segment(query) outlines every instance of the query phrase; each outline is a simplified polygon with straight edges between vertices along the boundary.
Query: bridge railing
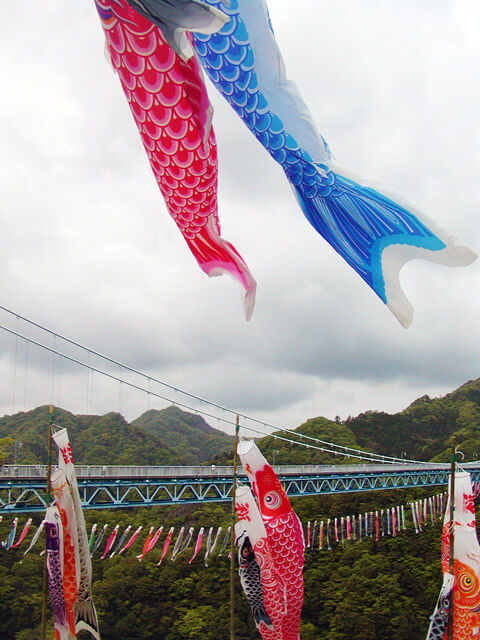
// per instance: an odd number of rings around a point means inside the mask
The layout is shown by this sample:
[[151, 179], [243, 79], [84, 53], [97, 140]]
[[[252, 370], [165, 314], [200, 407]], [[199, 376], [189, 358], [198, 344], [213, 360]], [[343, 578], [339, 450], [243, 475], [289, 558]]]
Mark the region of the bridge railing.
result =
[[[143, 479], [156, 478], [207, 478], [232, 477], [234, 468], [230, 466], [203, 465], [191, 466], [161, 466], [95, 465], [76, 465], [77, 478], [120, 479], [139, 478]], [[385, 464], [335, 465], [278, 465], [274, 467], [277, 474], [281, 476], [287, 476], [362, 473], [374, 473], [404, 471], [447, 469], [450, 465], [442, 463], [426, 463], [415, 465], [410, 464], [400, 465]], [[0, 470], [0, 479], [42, 479], [46, 477], [47, 465], [4, 465]], [[473, 466], [479, 467], [479, 463]]]

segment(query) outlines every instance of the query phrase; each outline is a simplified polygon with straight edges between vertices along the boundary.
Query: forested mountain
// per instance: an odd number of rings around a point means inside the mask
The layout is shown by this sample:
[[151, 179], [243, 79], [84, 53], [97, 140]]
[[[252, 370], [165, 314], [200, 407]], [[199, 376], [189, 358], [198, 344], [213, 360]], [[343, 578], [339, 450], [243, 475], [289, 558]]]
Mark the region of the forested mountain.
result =
[[[467, 382], [454, 392], [438, 398], [420, 397], [404, 410], [395, 414], [376, 411], [368, 411], [355, 417], [350, 417], [343, 421], [331, 421], [323, 417], [309, 419], [294, 431], [299, 433], [350, 447], [397, 457], [421, 460], [446, 461], [450, 459], [450, 435], [455, 434], [459, 448], [464, 455], [466, 461], [476, 459], [480, 452], [480, 379]], [[303, 449], [277, 439], [270, 437], [262, 440], [262, 450], [272, 460], [274, 451], [277, 463], [282, 464], [304, 463], [308, 461], [316, 463], [339, 463], [349, 461], [340, 457], [334, 457], [315, 449]], [[320, 446], [311, 441], [304, 440], [308, 444]]]
[[[182, 458], [166, 444], [161, 437], [146, 432], [130, 424], [118, 413], [108, 413], [102, 416], [90, 415], [75, 415], [62, 409], [54, 408], [54, 423], [68, 429], [76, 464], [148, 464], [153, 465], [182, 464]], [[21, 448], [17, 446], [16, 455], [17, 463], [22, 464], [47, 463], [47, 438], [50, 415], [48, 406], [42, 406], [30, 411], [0, 418], [0, 438], [10, 436], [15, 440], [23, 443]]]
[[480, 449], [480, 378], [466, 383], [453, 392], [438, 398], [421, 397], [400, 413], [392, 415], [381, 412], [370, 411], [353, 418], [349, 418], [345, 424], [351, 429], [359, 443], [366, 448], [378, 451], [390, 455], [401, 456], [402, 450], [408, 458], [427, 460], [433, 459], [445, 461], [449, 459], [450, 436], [455, 433], [459, 447], [467, 460], [472, 460], [477, 456]]
[[140, 427], [148, 433], [161, 438], [182, 460], [184, 464], [197, 464], [207, 462], [216, 455], [220, 454], [225, 451], [231, 451], [233, 444], [233, 437], [226, 434], [222, 431], [212, 428], [201, 416], [186, 412], [173, 405], [163, 410], [149, 410], [131, 423], [133, 427]]
[[[355, 417], [333, 421], [323, 417], [311, 418], [296, 429], [297, 433], [345, 446], [397, 457], [424, 460], [445, 461], [449, 459], [450, 435], [455, 432], [459, 447], [468, 461], [476, 458], [480, 449], [480, 378], [466, 383], [453, 392], [438, 398], [420, 397], [404, 410], [395, 414], [370, 410]], [[77, 462], [81, 464], [143, 464], [162, 465], [224, 463], [231, 462], [233, 438], [222, 431], [212, 427], [200, 416], [172, 406], [162, 410], [149, 410], [129, 424], [118, 412], [101, 415], [75, 415], [62, 409], [55, 409], [54, 419], [57, 425], [68, 427]], [[46, 462], [46, 436], [49, 419], [49, 406], [43, 406], [30, 411], [0, 417], [0, 462], [3, 453], [13, 446], [8, 440], [2, 449], [1, 440], [7, 436], [22, 442], [23, 446], [17, 449], [17, 462], [24, 464]], [[288, 443], [270, 436], [260, 439], [260, 444], [267, 457], [278, 464], [334, 463], [351, 462], [351, 459], [331, 455], [314, 448], [295, 447]], [[311, 440], [305, 438], [304, 442], [318, 446]]]
[[[75, 415], [62, 409], [54, 408], [54, 423], [68, 429], [76, 462], [80, 464], [135, 465], [168, 465], [203, 464], [216, 454], [232, 448], [233, 438], [221, 431], [212, 428], [199, 415], [187, 413], [173, 406], [161, 411], [150, 410], [129, 424], [119, 413], [108, 413], [102, 416], [92, 415]], [[7, 461], [13, 461], [13, 440], [22, 442], [22, 447], [17, 446], [16, 459], [19, 464], [45, 463], [47, 455], [47, 431], [50, 417], [48, 405], [31, 410], [0, 418], [0, 450], [11, 451]], [[2, 450], [1, 439], [7, 436], [14, 438], [5, 442]]]

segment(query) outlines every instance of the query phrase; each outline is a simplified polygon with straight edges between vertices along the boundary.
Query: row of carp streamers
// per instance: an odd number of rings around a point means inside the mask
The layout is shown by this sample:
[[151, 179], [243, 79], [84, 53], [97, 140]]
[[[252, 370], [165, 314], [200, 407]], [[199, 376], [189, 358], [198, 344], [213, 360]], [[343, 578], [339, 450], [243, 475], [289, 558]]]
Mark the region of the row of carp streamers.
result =
[[217, 146], [212, 124], [213, 112], [204, 82], [201, 67], [217, 89], [268, 153], [282, 168], [304, 215], [313, 227], [384, 302], [403, 326], [410, 326], [413, 310], [400, 285], [399, 272], [408, 259], [421, 258], [451, 266], [464, 266], [475, 260], [476, 254], [455, 237], [401, 198], [375, 186], [336, 165], [329, 147], [317, 129], [312, 116], [296, 85], [287, 78], [284, 62], [276, 41], [266, 0], [94, 0], [106, 39], [105, 53], [119, 79], [142, 140], [154, 175], [169, 211], [201, 269], [210, 276], [228, 273], [242, 286], [247, 320], [252, 315], [257, 285], [247, 265], [235, 247], [221, 236], [217, 198]]
[[[344, 545], [345, 541], [360, 540], [364, 538], [373, 538], [377, 541], [384, 536], [396, 536], [399, 532], [407, 528], [404, 504], [394, 507], [367, 512], [357, 515], [336, 517], [325, 521], [307, 521], [306, 548], [313, 550], [321, 550], [325, 548], [330, 551], [334, 544]], [[410, 503], [413, 526], [417, 534], [429, 523], [434, 524], [443, 510], [446, 493], [442, 493]]]
[[[445, 499], [447, 494], [443, 492], [411, 503], [363, 513], [306, 522], [306, 550], [330, 550], [333, 544], [373, 537], [377, 540], [385, 536], [395, 536], [402, 530], [407, 529], [407, 519], [410, 514], [415, 533], [419, 534], [426, 525], [435, 523], [444, 510]], [[175, 527], [170, 527], [163, 542], [159, 566], [171, 551], [170, 559], [174, 561], [188, 549], [194, 539], [193, 554], [188, 561], [192, 563], [199, 554], [205, 540], [205, 553], [203, 557], [207, 567], [210, 558], [223, 556], [227, 547], [230, 536], [230, 527], [200, 527], [195, 538], [195, 528], [182, 525], [173, 544]], [[124, 555], [137, 541], [145, 528], [141, 525], [134, 529], [130, 524], [120, 535], [120, 525], [116, 525], [107, 538], [108, 523], [101, 527], [96, 523], [91, 526], [88, 545], [91, 557], [101, 550], [103, 541], [105, 545], [100, 556], [102, 560]], [[19, 518], [13, 519], [7, 540], [0, 543], [3, 550], [17, 549], [25, 539], [32, 523], [31, 517], [27, 520], [17, 541], [14, 543]], [[150, 526], [141, 551], [136, 557], [141, 561], [155, 548], [166, 528]], [[29, 553], [36, 543], [44, 527], [44, 521], [41, 522], [24, 554]]]

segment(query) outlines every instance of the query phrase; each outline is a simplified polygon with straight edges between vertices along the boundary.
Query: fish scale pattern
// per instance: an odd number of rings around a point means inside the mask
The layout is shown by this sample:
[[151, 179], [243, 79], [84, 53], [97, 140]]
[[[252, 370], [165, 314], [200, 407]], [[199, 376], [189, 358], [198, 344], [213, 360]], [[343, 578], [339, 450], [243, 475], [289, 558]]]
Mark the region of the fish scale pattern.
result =
[[58, 524], [51, 521], [45, 522], [45, 529], [47, 560], [48, 580], [50, 600], [54, 619], [56, 636], [60, 637], [59, 633], [59, 628], [65, 627], [67, 623], [67, 618], [66, 607], [64, 598], [62, 568], [60, 554], [60, 537]]
[[286, 598], [286, 614], [283, 619], [282, 630], [282, 640], [298, 640], [304, 589], [303, 575], [304, 542], [301, 524], [296, 514], [292, 511], [270, 520], [265, 520], [265, 526], [270, 550], [276, 571], [281, 576], [283, 584], [287, 585]]
[[57, 500], [57, 506], [61, 519], [63, 530], [63, 588], [68, 624], [72, 636], [75, 637], [75, 627], [74, 604], [77, 598], [76, 561], [75, 556], [74, 543], [70, 532], [70, 528], [66, 511], [59, 505]]
[[217, 210], [217, 148], [211, 123], [212, 111], [203, 81], [201, 70], [195, 56], [185, 63], [165, 41], [159, 29], [122, 0], [95, 0], [106, 38], [108, 55], [117, 73], [138, 129], [157, 183], [164, 198], [169, 212], [177, 225], [202, 270], [209, 275], [218, 275], [225, 272], [237, 279], [245, 290], [245, 303], [250, 315], [254, 302], [256, 284], [245, 263], [234, 247], [220, 236], [220, 227]]
[[480, 629], [480, 580], [475, 569], [455, 559], [454, 566], [455, 583], [453, 593], [453, 637], [457, 640], [470, 640], [478, 636]]
[[261, 570], [257, 561], [248, 536], [245, 535], [243, 541], [239, 544], [238, 557], [240, 582], [245, 595], [250, 605], [257, 628], [262, 632], [264, 628], [269, 626], [273, 631], [273, 624], [271, 619], [265, 609], [264, 595], [262, 583]]
[[[390, 244], [405, 245], [436, 251], [444, 249], [446, 245], [414, 212], [378, 191], [355, 181], [333, 169], [329, 147], [322, 137], [323, 147], [318, 149], [317, 162], [313, 162], [308, 152], [302, 148], [288, 131], [279, 116], [270, 109], [268, 91], [275, 92], [275, 87], [261, 93], [256, 67], [255, 52], [249, 38], [248, 27], [242, 17], [242, 0], [229, 0], [228, 4], [217, 0], [205, 0], [208, 4], [217, 8], [230, 16], [230, 20], [219, 32], [209, 35], [193, 33], [194, 45], [201, 63], [211, 80], [274, 160], [281, 165], [296, 195], [304, 214], [310, 223], [383, 300], [387, 302], [381, 259], [383, 250]], [[264, 31], [272, 32], [264, 0], [247, 0], [264, 5], [268, 24]]]

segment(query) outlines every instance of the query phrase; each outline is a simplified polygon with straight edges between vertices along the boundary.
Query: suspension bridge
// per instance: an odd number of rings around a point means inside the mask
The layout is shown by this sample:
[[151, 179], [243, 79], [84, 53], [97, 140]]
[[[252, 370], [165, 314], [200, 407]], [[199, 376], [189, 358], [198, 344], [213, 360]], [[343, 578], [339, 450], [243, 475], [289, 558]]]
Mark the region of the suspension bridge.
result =
[[[156, 466], [80, 466], [76, 466], [78, 482], [82, 502], [84, 509], [123, 509], [127, 508], [231, 501], [233, 468], [226, 466], [186, 466], [182, 467]], [[450, 464], [394, 464], [330, 465], [309, 465], [275, 466], [275, 470], [289, 496], [293, 497], [438, 486], [447, 485], [450, 473]], [[0, 514], [44, 511], [47, 502], [46, 489], [46, 477], [47, 467], [42, 465], [3, 466], [0, 478]], [[463, 466], [472, 474], [472, 481], [480, 481], [480, 463], [469, 463]], [[240, 481], [247, 480], [240, 475]]]
[[[93, 395], [91, 385], [94, 374], [135, 392], [198, 414], [209, 420], [215, 420], [229, 430], [240, 419], [242, 432], [256, 437], [268, 435], [273, 438], [305, 449], [322, 451], [334, 456], [354, 458], [362, 462], [354, 465], [301, 465], [275, 466], [276, 471], [288, 494], [293, 497], [438, 486], [447, 485], [451, 465], [426, 463], [383, 455], [337, 444], [271, 424], [210, 401], [171, 385], [97, 352], [9, 310], [0, 305], [0, 311], [15, 322], [15, 327], [0, 325], [0, 329], [15, 337], [15, 354], [13, 376], [13, 401], [16, 395], [18, 345], [24, 341], [26, 347], [36, 348], [52, 358], [52, 394], [55, 388], [56, 359], [88, 371], [87, 398]], [[195, 466], [185, 467], [80, 465], [76, 467], [81, 500], [85, 509], [112, 509], [215, 502], [231, 501], [233, 468], [224, 466]], [[0, 469], [0, 514], [43, 511], [49, 501], [46, 488], [47, 467], [42, 465], [6, 465]], [[480, 480], [480, 462], [466, 465], [471, 473], [473, 482]], [[33, 338], [18, 331], [20, 322], [30, 331], [40, 332], [41, 338]], [[27, 366], [24, 373], [24, 397], [27, 384]], [[60, 343], [65, 351], [58, 350]], [[25, 359], [28, 366], [28, 350]]]

